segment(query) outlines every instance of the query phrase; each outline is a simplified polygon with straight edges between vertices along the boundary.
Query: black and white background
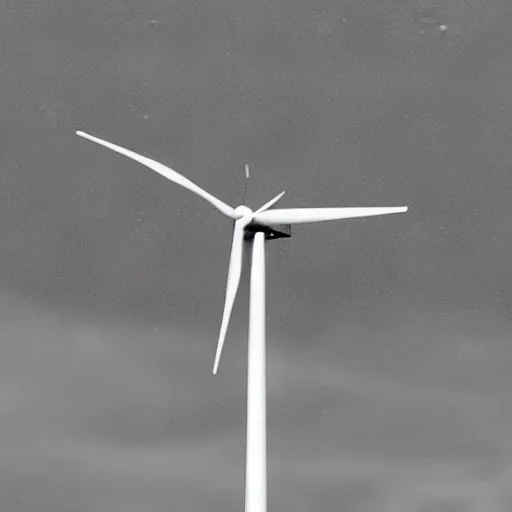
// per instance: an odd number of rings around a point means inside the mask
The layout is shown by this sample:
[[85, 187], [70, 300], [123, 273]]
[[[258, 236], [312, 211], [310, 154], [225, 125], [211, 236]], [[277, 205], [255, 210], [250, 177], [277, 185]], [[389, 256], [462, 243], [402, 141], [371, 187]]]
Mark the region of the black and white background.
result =
[[3, 0], [0, 4], [0, 506], [1, 512], [229, 512], [243, 509], [247, 298], [247, 275], [241, 287], [218, 376], [211, 373], [223, 302], [232, 225], [207, 203], [138, 164], [74, 135], [81, 129], [164, 162], [235, 207], [242, 200], [245, 163], [252, 167], [248, 204], [256, 208], [284, 189], [288, 193], [279, 205], [290, 207], [409, 205], [408, 214], [295, 227], [292, 239], [268, 244], [268, 382], [269, 510], [303, 512], [508, 511], [512, 509], [512, 183], [512, 4], [507, 0], [224, 1], [171, 0]]

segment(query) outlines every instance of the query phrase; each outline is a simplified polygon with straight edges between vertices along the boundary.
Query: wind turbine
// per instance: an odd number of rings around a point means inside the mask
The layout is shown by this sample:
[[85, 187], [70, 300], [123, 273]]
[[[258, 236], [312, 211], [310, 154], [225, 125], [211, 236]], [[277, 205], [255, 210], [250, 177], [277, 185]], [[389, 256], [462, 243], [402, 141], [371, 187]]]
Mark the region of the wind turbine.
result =
[[[406, 212], [408, 207], [328, 208], [306, 208], [270, 209], [286, 192], [282, 192], [255, 211], [244, 205], [233, 208], [172, 169], [156, 161], [119, 146], [78, 130], [78, 135], [130, 158], [150, 168], [170, 180], [195, 193], [210, 203], [222, 213], [235, 221], [228, 273], [224, 308], [213, 369], [216, 374], [231, 314], [241, 277], [244, 238], [252, 244], [252, 255], [250, 281], [249, 339], [248, 348], [247, 411], [245, 501], [245, 512], [267, 512], [266, 481], [266, 397], [265, 292], [265, 240], [288, 237], [292, 236], [290, 225], [341, 219], [372, 216]], [[246, 179], [250, 176], [246, 165]]]

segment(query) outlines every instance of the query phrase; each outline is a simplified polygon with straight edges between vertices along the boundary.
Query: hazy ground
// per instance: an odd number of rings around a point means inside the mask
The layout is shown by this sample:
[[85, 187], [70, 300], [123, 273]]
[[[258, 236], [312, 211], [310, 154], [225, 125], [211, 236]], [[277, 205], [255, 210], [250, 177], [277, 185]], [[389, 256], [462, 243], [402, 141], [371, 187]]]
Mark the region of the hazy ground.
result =
[[112, 0], [105, 2], [5, 0], [0, 6], [0, 505], [1, 512], [231, 512], [243, 508], [247, 281], [243, 285], [218, 376], [211, 375], [227, 270], [231, 224], [204, 202], [144, 168], [74, 135], [78, 128], [164, 161], [234, 206], [242, 199], [244, 163], [251, 164], [250, 206], [256, 207], [286, 188], [282, 206], [410, 206], [406, 215], [298, 227], [291, 240], [268, 245], [269, 510], [303, 512], [413, 512], [506, 511], [512, 510], [512, 185], [512, 5], [509, 0], [409, 1], [220, 1]]

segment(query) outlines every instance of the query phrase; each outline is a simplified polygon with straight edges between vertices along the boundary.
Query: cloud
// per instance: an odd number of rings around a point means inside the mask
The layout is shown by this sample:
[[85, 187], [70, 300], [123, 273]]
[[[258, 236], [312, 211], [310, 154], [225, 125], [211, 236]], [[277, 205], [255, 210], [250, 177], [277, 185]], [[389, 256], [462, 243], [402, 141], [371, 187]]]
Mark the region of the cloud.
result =
[[[0, 347], [0, 398], [2, 426], [0, 467], [3, 503], [20, 503], [24, 510], [64, 511], [74, 504], [95, 511], [104, 508], [134, 510], [143, 506], [152, 511], [178, 502], [181, 510], [196, 510], [210, 503], [214, 510], [235, 509], [243, 504], [245, 412], [245, 345], [232, 343], [217, 377], [210, 375], [213, 351], [204, 332], [186, 333], [167, 327], [122, 326], [78, 323], [36, 309], [33, 304], [3, 296], [1, 314], [3, 341]], [[397, 340], [375, 331], [332, 325], [318, 336], [322, 350], [292, 345], [289, 341], [269, 339], [268, 357], [269, 457], [269, 500], [283, 507], [293, 505], [299, 511], [341, 503], [370, 512], [392, 503], [414, 510], [422, 504], [451, 500], [482, 503], [506, 497], [512, 464], [507, 433], [510, 420], [500, 412], [510, 402], [502, 373], [496, 371], [506, 347], [496, 329], [491, 347], [453, 335], [456, 317], [437, 323], [429, 349], [413, 343], [406, 363], [392, 364], [392, 358], [382, 358], [380, 370], [367, 355], [362, 358], [335, 334], [349, 331], [368, 355], [372, 346], [392, 345]], [[472, 369], [473, 386], [462, 388], [444, 378], [460, 368]], [[430, 382], [422, 375], [422, 368], [434, 370]], [[414, 382], [415, 368], [421, 378]], [[433, 327], [432, 318], [422, 320]]]

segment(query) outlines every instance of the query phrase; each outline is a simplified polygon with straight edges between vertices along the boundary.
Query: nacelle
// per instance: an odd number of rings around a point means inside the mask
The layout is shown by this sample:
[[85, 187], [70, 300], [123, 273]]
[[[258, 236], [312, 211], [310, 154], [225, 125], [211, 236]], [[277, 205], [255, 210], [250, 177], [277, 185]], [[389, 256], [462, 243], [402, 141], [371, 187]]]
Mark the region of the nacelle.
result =
[[253, 221], [245, 228], [244, 237], [245, 240], [251, 240], [257, 232], [264, 232], [266, 240], [273, 240], [281, 238], [290, 238], [292, 235], [291, 228], [291, 224], [278, 224], [270, 226], [261, 224]]

